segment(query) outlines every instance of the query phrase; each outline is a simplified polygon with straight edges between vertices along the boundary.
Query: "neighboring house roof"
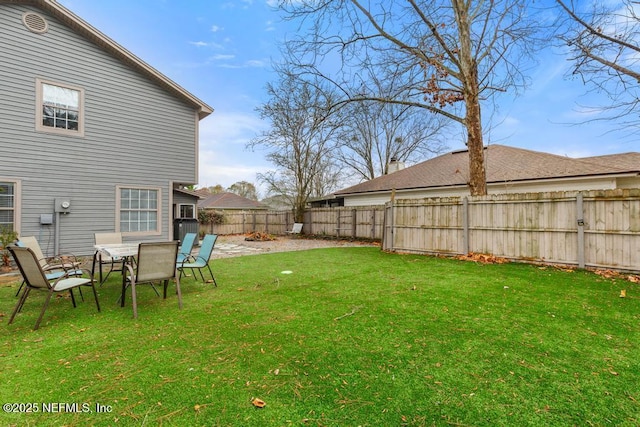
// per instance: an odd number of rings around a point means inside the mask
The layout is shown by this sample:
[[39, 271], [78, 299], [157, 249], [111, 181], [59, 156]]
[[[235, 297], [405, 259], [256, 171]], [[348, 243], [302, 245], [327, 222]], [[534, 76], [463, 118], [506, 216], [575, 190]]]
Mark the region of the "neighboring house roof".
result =
[[253, 200], [228, 192], [223, 192], [221, 193], [213, 194], [205, 199], [198, 202], [198, 208], [205, 209], [218, 209], [255, 210], [257, 209], [264, 210], [269, 208], [258, 201]]
[[[546, 153], [495, 144], [485, 147], [485, 159], [486, 179], [488, 184], [510, 182], [578, 177], [628, 174], [634, 176], [640, 175], [640, 153], [636, 152], [581, 158], [572, 158]], [[458, 186], [467, 184], [469, 179], [469, 162], [467, 149], [451, 152], [390, 174], [373, 179], [336, 192], [335, 195], [341, 195], [396, 190]]]
[[214, 193], [211, 193], [208, 189], [204, 188], [200, 188], [202, 189], [197, 189], [193, 191], [201, 198], [204, 199], [209, 197]]
[[213, 112], [213, 108], [208, 105], [126, 49], [54, 0], [2, 0], [1, 3], [12, 3], [30, 5], [47, 12], [81, 35], [123, 62], [137, 70], [173, 94], [198, 110], [199, 118], [204, 118]]

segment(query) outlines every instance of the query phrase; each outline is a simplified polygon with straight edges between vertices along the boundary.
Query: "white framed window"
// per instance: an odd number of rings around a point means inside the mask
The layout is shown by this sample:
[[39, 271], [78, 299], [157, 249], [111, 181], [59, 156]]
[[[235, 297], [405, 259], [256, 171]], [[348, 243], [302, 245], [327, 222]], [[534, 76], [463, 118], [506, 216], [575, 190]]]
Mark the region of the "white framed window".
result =
[[19, 199], [18, 201], [20, 189], [19, 186], [20, 182], [18, 181], [5, 180], [0, 178], [0, 228], [7, 227], [14, 231], [19, 231], [19, 226], [18, 222], [19, 218]]
[[160, 220], [161, 190], [158, 188], [148, 188], [118, 187], [117, 192], [118, 216], [119, 222], [116, 227], [121, 233], [144, 234], [160, 234]]
[[36, 79], [36, 130], [44, 132], [55, 133], [73, 136], [84, 136], [84, 89], [77, 87], [39, 79]]
[[196, 218], [195, 214], [196, 210], [194, 204], [179, 204], [178, 207], [177, 218]]

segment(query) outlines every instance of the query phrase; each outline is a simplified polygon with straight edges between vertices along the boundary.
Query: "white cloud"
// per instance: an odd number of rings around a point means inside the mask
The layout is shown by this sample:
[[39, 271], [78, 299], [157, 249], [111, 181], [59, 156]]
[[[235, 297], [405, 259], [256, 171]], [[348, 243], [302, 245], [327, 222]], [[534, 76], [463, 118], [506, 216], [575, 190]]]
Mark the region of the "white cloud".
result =
[[211, 28], [211, 32], [218, 32], [223, 30], [224, 28], [217, 25], [213, 25]]
[[209, 47], [213, 49], [223, 49], [223, 46], [219, 44], [212, 42], [197, 41], [193, 42], [194, 41], [188, 43], [197, 47]]
[[239, 181], [247, 181], [259, 186], [256, 176], [257, 173], [263, 173], [272, 168], [266, 161], [260, 151], [253, 152], [246, 148], [246, 144], [268, 126], [258, 116], [241, 113], [222, 113], [214, 112], [211, 116], [204, 120], [200, 124], [199, 177], [199, 187], [205, 187], [219, 184], [226, 188]]
[[276, 29], [276, 27], [272, 20], [270, 20], [265, 23], [265, 31], [268, 32], [275, 31]]
[[203, 147], [209, 144], [225, 146], [231, 144], [237, 145], [240, 144], [243, 146], [267, 127], [267, 124], [260, 119], [257, 115], [253, 115], [242, 113], [221, 113], [216, 111], [209, 117], [200, 123], [200, 146]]
[[222, 68], [234, 69], [253, 68], [264, 68], [268, 66], [268, 62], [264, 60], [248, 60], [243, 63], [239, 64], [228, 64], [228, 63], [219, 65]]
[[201, 151], [200, 155], [199, 176], [198, 188], [220, 185], [226, 188], [239, 181], [246, 181], [254, 184], [261, 192], [260, 185], [257, 181], [257, 174], [265, 172], [271, 168], [267, 165], [257, 165], [253, 166], [242, 163], [230, 163], [226, 161], [224, 155], [215, 151]]
[[210, 57], [210, 60], [218, 61], [225, 60], [231, 60], [235, 58], [235, 55], [231, 54], [217, 54]]
[[266, 61], [262, 60], [248, 60], [246, 63], [247, 66], [253, 68], [259, 68], [264, 67], [267, 65]]

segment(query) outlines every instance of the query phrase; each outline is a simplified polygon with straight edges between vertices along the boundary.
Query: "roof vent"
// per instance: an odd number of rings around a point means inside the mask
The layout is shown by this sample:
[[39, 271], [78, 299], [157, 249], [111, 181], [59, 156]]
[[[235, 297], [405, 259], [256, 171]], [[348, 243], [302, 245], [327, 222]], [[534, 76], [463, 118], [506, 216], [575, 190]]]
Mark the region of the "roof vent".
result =
[[22, 19], [24, 26], [32, 32], [40, 34], [45, 33], [48, 29], [48, 24], [44, 17], [36, 13], [30, 12], [26, 12], [22, 15]]

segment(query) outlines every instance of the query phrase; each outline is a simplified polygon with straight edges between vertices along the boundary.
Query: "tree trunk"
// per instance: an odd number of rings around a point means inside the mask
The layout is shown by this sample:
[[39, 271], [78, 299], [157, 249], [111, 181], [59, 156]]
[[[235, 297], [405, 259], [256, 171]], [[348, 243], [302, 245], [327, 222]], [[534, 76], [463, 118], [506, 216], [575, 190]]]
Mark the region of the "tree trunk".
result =
[[487, 194], [485, 165], [480, 108], [477, 94], [475, 97], [471, 96], [466, 102], [466, 125], [468, 136], [467, 144], [469, 156], [469, 187], [471, 196], [481, 196]]
[[304, 222], [304, 213], [305, 207], [300, 205], [301, 204], [297, 204], [294, 209], [294, 222]]
[[471, 30], [468, 12], [470, 4], [460, 0], [454, 0], [453, 4], [456, 12], [456, 18], [460, 40], [460, 67], [466, 113], [464, 122], [467, 132], [467, 144], [469, 156], [469, 188], [471, 196], [483, 195], [487, 194], [484, 160], [484, 153], [480, 104], [479, 97], [478, 68], [472, 52]]

